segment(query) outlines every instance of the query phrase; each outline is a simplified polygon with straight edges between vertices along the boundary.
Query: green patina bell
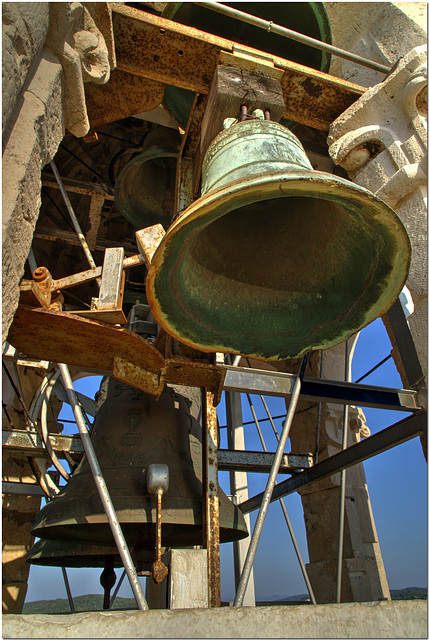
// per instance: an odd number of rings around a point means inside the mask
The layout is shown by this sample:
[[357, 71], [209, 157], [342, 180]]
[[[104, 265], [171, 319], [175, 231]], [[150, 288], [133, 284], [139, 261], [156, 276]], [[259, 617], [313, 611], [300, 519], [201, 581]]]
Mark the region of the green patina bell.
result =
[[[91, 433], [92, 443], [124, 535], [135, 561], [146, 562], [146, 550], [153, 552], [156, 539], [156, 501], [148, 490], [147, 473], [150, 464], [165, 464], [169, 467], [170, 485], [162, 500], [162, 546], [173, 548], [203, 544], [203, 513], [201, 405], [201, 389], [178, 386], [166, 386], [159, 399], [111, 378], [104, 378], [97, 402], [97, 411]], [[75, 544], [113, 546], [114, 539], [85, 455], [69, 481], [53, 499], [40, 510], [32, 531], [33, 535], [44, 539]], [[237, 540], [249, 535], [241, 512], [227, 497], [219, 488], [220, 542]], [[70, 557], [70, 550], [54, 549], [55, 553]], [[90, 562], [94, 553], [90, 550], [83, 562]]]
[[138, 229], [160, 223], [167, 229], [170, 224], [173, 213], [175, 189], [177, 159], [180, 142], [180, 135], [178, 131], [159, 126], [150, 132], [145, 140], [142, 153], [131, 159], [120, 173], [115, 184], [115, 202], [122, 215]]
[[295, 358], [310, 350], [325, 349], [341, 342], [387, 311], [399, 295], [408, 273], [411, 252], [409, 238], [400, 220], [393, 210], [366, 189], [334, 175], [313, 170], [301, 144], [294, 134], [278, 123], [254, 119], [235, 124], [220, 133], [210, 145], [203, 162], [202, 195], [174, 221], [154, 255], [146, 282], [147, 298], [157, 322], [171, 335], [184, 343], [204, 351], [237, 353], [268, 360]]

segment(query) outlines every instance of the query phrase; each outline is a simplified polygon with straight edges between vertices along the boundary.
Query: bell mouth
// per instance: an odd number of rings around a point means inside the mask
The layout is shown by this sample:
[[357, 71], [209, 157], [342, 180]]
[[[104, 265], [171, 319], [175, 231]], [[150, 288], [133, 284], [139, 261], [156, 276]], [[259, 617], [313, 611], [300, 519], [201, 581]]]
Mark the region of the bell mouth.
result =
[[194, 203], [172, 225], [155, 253], [146, 283], [148, 301], [159, 324], [171, 335], [184, 343], [204, 351], [238, 353], [266, 360], [295, 358], [310, 350], [325, 349], [340, 343], [387, 311], [396, 299], [406, 280], [410, 261], [410, 241], [403, 225], [393, 210], [366, 189], [330, 174], [305, 170], [291, 173], [282, 172], [236, 182], [209, 192]]

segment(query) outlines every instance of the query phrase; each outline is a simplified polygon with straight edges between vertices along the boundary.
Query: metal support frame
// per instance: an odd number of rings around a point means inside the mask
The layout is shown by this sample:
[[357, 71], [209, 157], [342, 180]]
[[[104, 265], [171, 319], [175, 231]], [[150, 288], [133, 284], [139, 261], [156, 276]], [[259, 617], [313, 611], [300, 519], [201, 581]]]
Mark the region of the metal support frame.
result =
[[[427, 416], [425, 410], [410, 416], [379, 432], [316, 464], [312, 467], [278, 484], [275, 488], [272, 495], [272, 502], [316, 481], [321, 480], [387, 450], [422, 434], [427, 429]], [[258, 509], [262, 503], [263, 492], [254, 496], [239, 506], [244, 514]]]
[[[316, 378], [308, 376], [302, 380], [301, 399], [351, 405], [364, 406], [410, 412], [417, 411], [421, 408], [417, 405], [417, 392], [409, 389], [396, 389], [365, 385], [358, 385], [354, 383]], [[292, 393], [295, 376], [291, 374], [271, 371], [233, 367], [226, 365], [227, 370], [223, 388], [227, 391], [238, 391], [244, 393], [260, 394], [288, 398]]]
[[[280, 504], [292, 542], [303, 577], [309, 593], [312, 604], [317, 604], [313, 590], [303, 561], [293, 529], [283, 498], [280, 498]], [[258, 432], [263, 450], [267, 453], [266, 445], [258, 421], [254, 407], [249, 394], [246, 394], [248, 399]], [[274, 432], [279, 443], [280, 438], [279, 437], [273, 421], [272, 420], [268, 407], [262, 395], [261, 397], [267, 414]]]
[[82, 411], [78, 403], [70, 374], [67, 365], [59, 363], [62, 380], [68, 396], [69, 402], [72, 408], [81, 437], [86, 456], [102, 503], [108, 519], [117, 548], [130, 582], [130, 585], [138, 606], [142, 610], [147, 610], [148, 606], [146, 601], [125, 539], [118, 519], [100, 467], [87, 429]]
[[236, 594], [233, 606], [238, 607], [242, 606], [244, 593], [246, 589], [250, 574], [266, 515], [273, 493], [276, 478], [287, 438], [289, 434], [299, 397], [301, 388], [301, 383], [309, 356], [309, 352], [303, 357], [299, 373], [295, 378], [289, 409], [285, 420], [273, 463], [262, 500], [261, 505], [252, 535], [251, 541], [242, 573]]

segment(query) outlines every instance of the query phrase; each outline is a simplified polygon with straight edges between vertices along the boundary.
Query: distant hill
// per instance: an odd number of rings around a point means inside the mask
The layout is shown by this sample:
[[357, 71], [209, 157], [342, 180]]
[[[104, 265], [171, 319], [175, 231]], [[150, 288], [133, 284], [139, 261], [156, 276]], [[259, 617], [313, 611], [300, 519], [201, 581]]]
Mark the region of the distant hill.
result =
[[[43, 600], [25, 603], [23, 609], [23, 614], [70, 614], [70, 609], [69, 604], [67, 599], [56, 599], [54, 600]], [[103, 596], [100, 594], [89, 594], [72, 598], [76, 612], [93, 611], [101, 611], [103, 604]], [[391, 594], [392, 600], [400, 600], [427, 599], [427, 588], [413, 587], [402, 589], [392, 589]], [[259, 600], [260, 603], [265, 605], [279, 604], [289, 602], [304, 602], [310, 599], [308, 594], [293, 595], [295, 596], [283, 597], [278, 595], [272, 596]], [[123, 610], [138, 609], [134, 598], [127, 598], [117, 597], [114, 602], [112, 610]]]
[[398, 589], [400, 590], [394, 589], [390, 590], [392, 600], [400, 600], [423, 599], [427, 599], [427, 588], [415, 587], [408, 587], [410, 588]]
[[[49, 614], [70, 614], [70, 607], [67, 599], [56, 599], [54, 600], [43, 600], [25, 603], [23, 609], [23, 614], [34, 614], [38, 613]], [[76, 612], [93, 611], [101, 611], [103, 607], [103, 596], [100, 594], [91, 594], [73, 597], [73, 601]], [[134, 598], [128, 598], [116, 597], [111, 610], [138, 609]]]

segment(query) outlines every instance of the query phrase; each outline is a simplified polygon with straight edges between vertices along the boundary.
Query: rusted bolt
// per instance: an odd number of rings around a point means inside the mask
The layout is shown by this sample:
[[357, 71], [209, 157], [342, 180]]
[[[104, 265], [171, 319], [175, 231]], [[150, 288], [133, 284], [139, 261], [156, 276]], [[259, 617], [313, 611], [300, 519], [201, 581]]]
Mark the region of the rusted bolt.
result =
[[242, 104], [240, 108], [241, 110], [241, 114], [239, 120], [240, 122], [246, 120], [247, 118], [247, 106], [243, 104]]
[[48, 277], [48, 269], [44, 267], [38, 267], [34, 270], [33, 274], [33, 278], [36, 282], [40, 282]]

